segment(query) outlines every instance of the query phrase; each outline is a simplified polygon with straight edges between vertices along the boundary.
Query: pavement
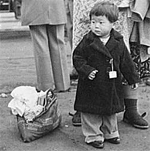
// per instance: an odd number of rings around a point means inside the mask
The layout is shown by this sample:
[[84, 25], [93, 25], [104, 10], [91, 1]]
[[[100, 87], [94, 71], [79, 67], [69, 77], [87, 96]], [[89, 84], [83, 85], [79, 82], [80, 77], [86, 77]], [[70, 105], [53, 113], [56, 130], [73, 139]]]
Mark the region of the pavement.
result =
[[[70, 90], [68, 92], [60, 93], [56, 93], [58, 100], [59, 104], [59, 108], [62, 115], [62, 122], [59, 128], [53, 132], [44, 137], [30, 143], [23, 143], [20, 137], [17, 127], [16, 120], [15, 116], [11, 115], [7, 106], [12, 98], [10, 94], [13, 89], [17, 86], [24, 85], [28, 85], [35, 86], [36, 82], [35, 68], [30, 36], [28, 27], [22, 27], [20, 21], [15, 19], [13, 13], [4, 12], [0, 13], [0, 42], [2, 50], [1, 52], [0, 63], [0, 109], [1, 113], [0, 120], [0, 151], [93, 151], [97, 150], [92, 147], [85, 144], [83, 135], [82, 134], [81, 127], [75, 127], [72, 125], [71, 118], [73, 118], [69, 116], [69, 112], [74, 113], [73, 106], [75, 97], [76, 89], [76, 81], [72, 81]], [[150, 129], [142, 130], [136, 129], [122, 121], [123, 113], [118, 113], [118, 123], [121, 139], [121, 144], [117, 145], [106, 143], [103, 151], [150, 151]], [[145, 85], [141, 85], [139, 89], [139, 109], [140, 113], [147, 111], [146, 120], [150, 121], [150, 94], [150, 87]], [[20, 42], [25, 44], [25, 49], [16, 49]], [[21, 55], [24, 51], [24, 57]], [[20, 38], [13, 40], [17, 37], [20, 37]], [[28, 50], [25, 53], [24, 50]], [[10, 49], [13, 47], [15, 49]], [[70, 61], [67, 62], [70, 64]], [[22, 40], [21, 38], [24, 37]]]
[[33, 53], [31, 40], [30, 37], [29, 27], [27, 26], [21, 26], [21, 24], [20, 20], [16, 20], [15, 17], [14, 13], [12, 12], [1, 11], [0, 14], [0, 43], [1, 47], [0, 56], [0, 73], [1, 71], [0, 78], [0, 93], [10, 93], [13, 89], [19, 85], [25, 84], [26, 82], [31, 85], [35, 85], [36, 81], [35, 68]]

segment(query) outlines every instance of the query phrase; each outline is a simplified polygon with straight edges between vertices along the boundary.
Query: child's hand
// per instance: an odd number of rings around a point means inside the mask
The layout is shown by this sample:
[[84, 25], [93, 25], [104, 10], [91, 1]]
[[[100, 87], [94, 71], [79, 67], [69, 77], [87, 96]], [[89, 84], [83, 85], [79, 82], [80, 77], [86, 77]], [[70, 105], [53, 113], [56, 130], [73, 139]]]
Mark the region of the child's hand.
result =
[[95, 70], [91, 72], [88, 77], [91, 81], [92, 80], [94, 79], [96, 74], [98, 71], [99, 70]]
[[137, 89], [138, 88], [138, 84], [136, 83], [132, 85], [131, 86], [132, 89]]

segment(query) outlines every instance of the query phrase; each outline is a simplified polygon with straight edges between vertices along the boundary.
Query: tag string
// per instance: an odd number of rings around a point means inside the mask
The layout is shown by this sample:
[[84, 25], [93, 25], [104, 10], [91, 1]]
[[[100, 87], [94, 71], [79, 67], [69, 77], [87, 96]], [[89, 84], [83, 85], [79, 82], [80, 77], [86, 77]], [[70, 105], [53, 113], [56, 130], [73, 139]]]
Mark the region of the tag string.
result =
[[113, 59], [111, 59], [110, 62], [112, 71], [114, 71]]

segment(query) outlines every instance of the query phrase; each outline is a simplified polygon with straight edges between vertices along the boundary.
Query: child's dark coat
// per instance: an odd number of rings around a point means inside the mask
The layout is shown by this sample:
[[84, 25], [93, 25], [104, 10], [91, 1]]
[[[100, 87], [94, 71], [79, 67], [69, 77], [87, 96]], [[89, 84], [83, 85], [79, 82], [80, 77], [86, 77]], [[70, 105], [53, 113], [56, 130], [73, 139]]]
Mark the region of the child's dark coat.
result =
[[[84, 36], [83, 40], [79, 44], [74, 51], [73, 56], [73, 60], [74, 66], [79, 74], [79, 78], [77, 90], [75, 103], [74, 108], [79, 111], [84, 112], [95, 114], [105, 115], [109, 115], [123, 111], [124, 107], [123, 101], [122, 82], [122, 73], [130, 85], [139, 82], [140, 80], [136, 71], [135, 70], [134, 64], [125, 45], [123, 41], [123, 37], [116, 31], [112, 28], [111, 36], [105, 47], [98, 37], [91, 32]], [[114, 63], [114, 70], [117, 71], [117, 78], [113, 79], [109, 79], [108, 73], [111, 69], [110, 61], [113, 57]], [[94, 70], [99, 70], [94, 80], [89, 80], [88, 75]]]

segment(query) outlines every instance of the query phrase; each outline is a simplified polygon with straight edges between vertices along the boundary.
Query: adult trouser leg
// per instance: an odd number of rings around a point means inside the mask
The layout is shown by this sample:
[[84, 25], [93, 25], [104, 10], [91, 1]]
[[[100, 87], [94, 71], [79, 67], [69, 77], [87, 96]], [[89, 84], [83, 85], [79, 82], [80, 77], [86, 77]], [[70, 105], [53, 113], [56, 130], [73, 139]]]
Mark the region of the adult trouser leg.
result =
[[50, 88], [52, 88], [53, 90], [54, 85], [52, 73], [50, 56], [48, 40], [46, 25], [39, 25], [35, 26], [30, 26], [30, 30], [31, 36], [33, 42], [33, 46], [34, 52], [35, 62], [37, 77], [37, 81], [38, 89], [44, 91]]
[[128, 85], [126, 86], [124, 86], [125, 100], [124, 98], [125, 110], [123, 118], [123, 121], [128, 123], [137, 128], [142, 129], [147, 129], [149, 126], [148, 122], [140, 115], [139, 114], [137, 110], [137, 103], [138, 97], [137, 92], [138, 94], [138, 89], [134, 90], [135, 89], [130, 89], [132, 88]]
[[67, 54], [65, 49], [64, 38], [64, 25], [57, 25], [51, 26], [53, 25], [47, 25], [47, 28], [49, 40], [49, 44], [51, 60], [52, 66], [53, 74], [55, 85], [55, 89], [59, 91], [64, 91], [68, 89], [69, 89], [70, 85], [70, 80], [68, 68], [67, 61]]

